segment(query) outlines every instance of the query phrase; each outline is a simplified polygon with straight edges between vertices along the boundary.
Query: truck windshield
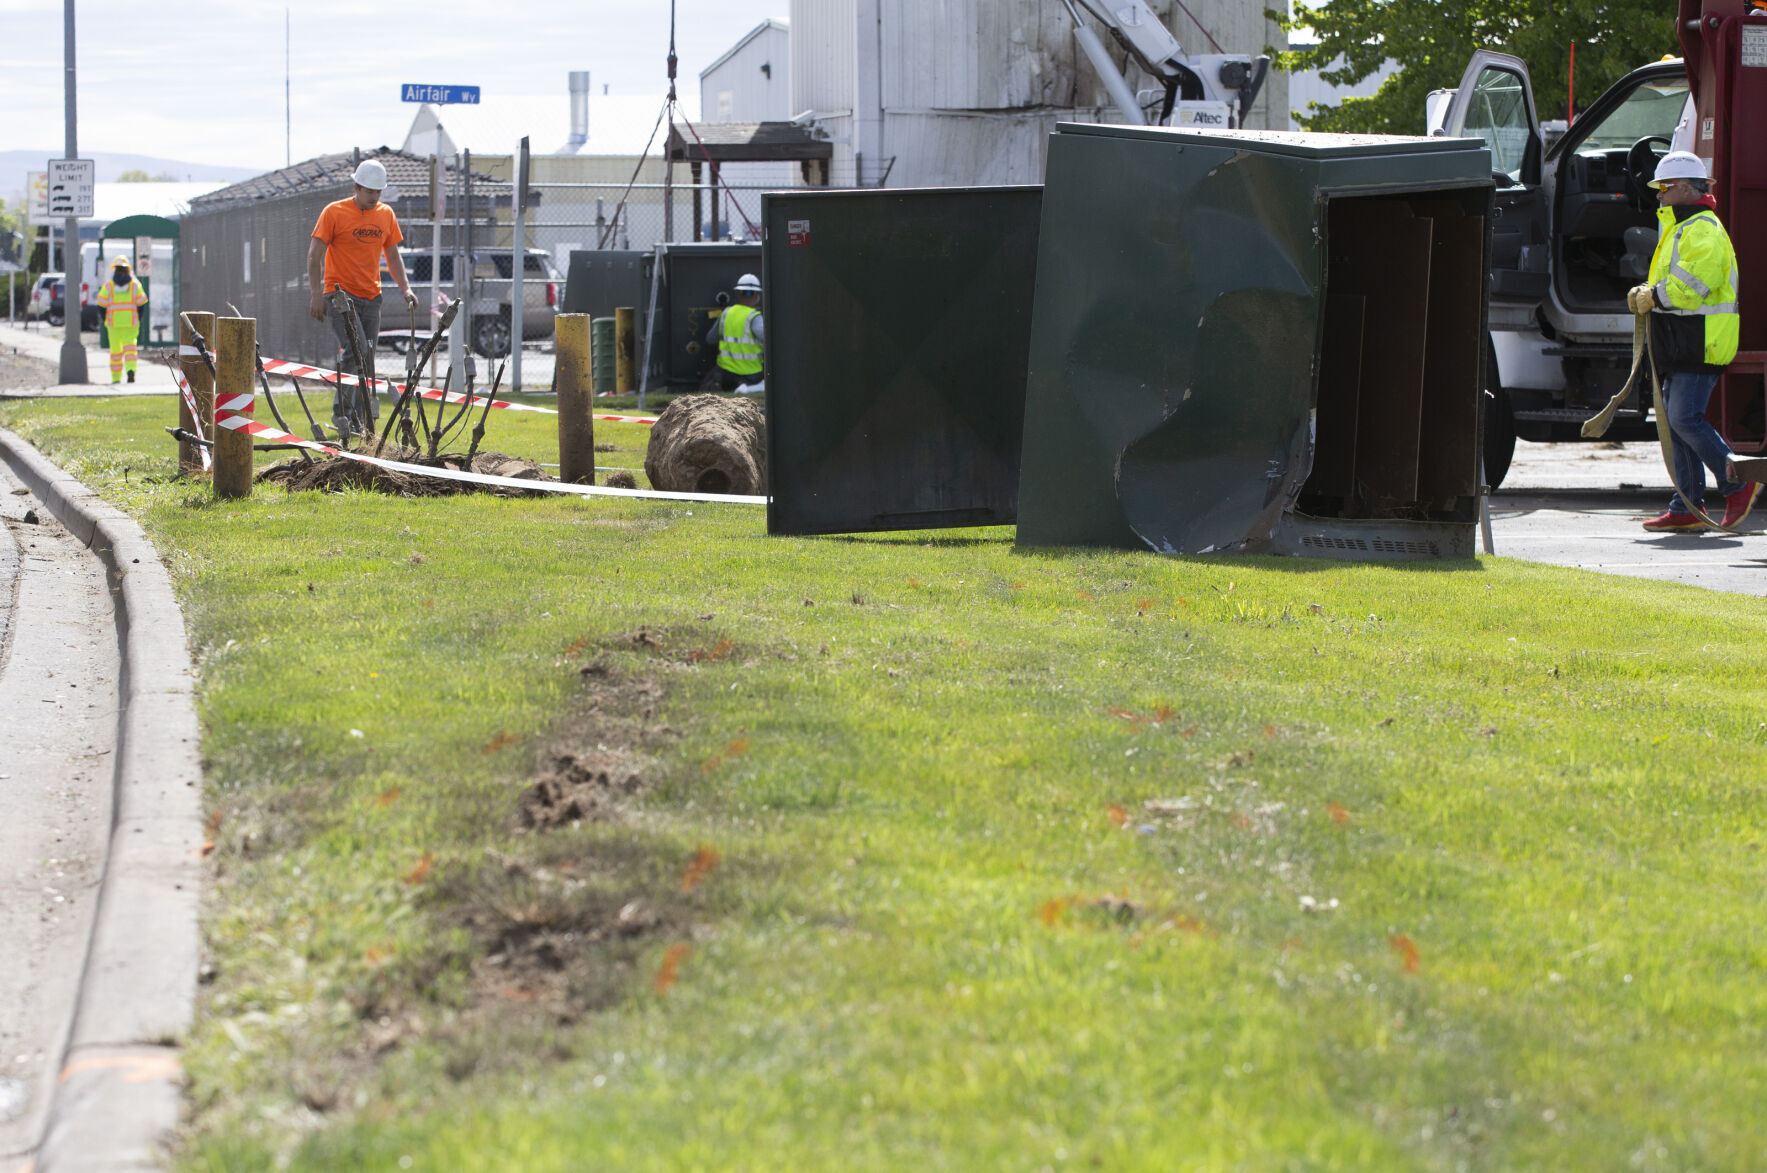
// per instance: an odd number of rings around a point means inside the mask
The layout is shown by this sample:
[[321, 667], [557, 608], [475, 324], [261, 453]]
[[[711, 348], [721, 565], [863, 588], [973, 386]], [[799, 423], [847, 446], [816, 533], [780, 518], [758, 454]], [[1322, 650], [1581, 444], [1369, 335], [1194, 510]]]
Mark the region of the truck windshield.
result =
[[1590, 131], [1576, 150], [1605, 150], [1629, 148], [1642, 137], [1659, 136], [1666, 139], [1674, 135], [1689, 91], [1685, 78], [1651, 82], [1638, 87], [1614, 110]]

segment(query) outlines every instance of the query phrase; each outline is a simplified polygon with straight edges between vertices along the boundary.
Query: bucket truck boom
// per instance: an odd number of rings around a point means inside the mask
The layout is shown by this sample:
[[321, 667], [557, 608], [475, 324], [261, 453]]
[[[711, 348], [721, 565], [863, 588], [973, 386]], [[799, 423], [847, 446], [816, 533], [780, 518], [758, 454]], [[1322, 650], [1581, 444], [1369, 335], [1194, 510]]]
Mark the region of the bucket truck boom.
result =
[[1189, 55], [1144, 0], [1062, 0], [1075, 24], [1075, 35], [1127, 123], [1147, 124], [1147, 108], [1157, 91], [1150, 92], [1146, 104], [1117, 69], [1097, 36], [1080, 14], [1080, 7], [1092, 15], [1163, 89], [1156, 123], [1221, 129], [1241, 127], [1266, 78], [1271, 59], [1240, 54]]

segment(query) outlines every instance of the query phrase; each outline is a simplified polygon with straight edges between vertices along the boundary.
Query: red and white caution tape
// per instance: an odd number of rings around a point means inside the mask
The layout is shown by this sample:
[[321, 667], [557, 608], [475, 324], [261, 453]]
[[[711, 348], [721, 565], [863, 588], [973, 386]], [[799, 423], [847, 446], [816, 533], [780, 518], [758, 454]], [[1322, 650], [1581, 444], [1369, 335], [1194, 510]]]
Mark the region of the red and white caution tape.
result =
[[[279, 359], [266, 359], [263, 363], [264, 372], [290, 378], [312, 378], [335, 387], [341, 382], [356, 383], [355, 376], [331, 369]], [[555, 409], [500, 400], [475, 395], [470, 397], [470, 403], [476, 407], [489, 402], [492, 408], [546, 414], [558, 414]], [[469, 402], [469, 396], [462, 392], [444, 392], [439, 389], [418, 387], [415, 392], [423, 398], [457, 404]], [[653, 425], [657, 417], [608, 414], [596, 414], [593, 419], [610, 422], [623, 422]], [[383, 379], [377, 379], [372, 382], [376, 391], [393, 398], [404, 393], [406, 385]], [[179, 354], [195, 356], [201, 352], [195, 347], [180, 345]]]
[[451, 470], [387, 460], [309, 440], [255, 420], [250, 413], [254, 406], [254, 395], [241, 395], [216, 405], [216, 427], [245, 432], [267, 442], [291, 444], [397, 472], [467, 483], [503, 486], [527, 490], [589, 496], [610, 496], [649, 499], [760, 505], [768, 504], [768, 497], [760, 496], [673, 492], [563, 483]]
[[[319, 381], [336, 385], [342, 382], [357, 383], [356, 376], [325, 368], [279, 359], [265, 359], [262, 367], [267, 374], [277, 374], [290, 378], [313, 378]], [[553, 414], [557, 414], [555, 409], [532, 405], [521, 404], [453, 391], [445, 392], [439, 389], [417, 387], [414, 392], [424, 398], [453, 404], [468, 403], [479, 406], [489, 402], [492, 408], [497, 409]], [[375, 390], [390, 397], [397, 397], [405, 392], [407, 385], [383, 379], [376, 379], [371, 382]]]
[[[193, 392], [182, 372], [176, 364], [168, 364], [173, 374], [193, 423], [194, 430], [200, 434], [202, 430], [202, 418], [195, 401]], [[202, 468], [209, 469], [211, 464], [211, 455], [207, 446], [198, 444]]]

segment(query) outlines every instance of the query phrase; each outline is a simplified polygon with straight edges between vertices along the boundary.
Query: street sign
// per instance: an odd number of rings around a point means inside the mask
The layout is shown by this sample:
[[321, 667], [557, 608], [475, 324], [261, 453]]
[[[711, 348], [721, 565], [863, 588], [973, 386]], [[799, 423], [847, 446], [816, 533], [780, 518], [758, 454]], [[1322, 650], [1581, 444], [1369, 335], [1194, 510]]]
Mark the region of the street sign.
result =
[[435, 104], [480, 104], [480, 86], [441, 85], [406, 83], [401, 86], [402, 101]]
[[89, 219], [95, 215], [94, 200], [96, 165], [94, 160], [49, 159], [48, 164], [48, 201], [47, 214], [50, 219], [73, 218]]
[[48, 172], [29, 172], [27, 176], [28, 220], [34, 224], [43, 224], [48, 216]]

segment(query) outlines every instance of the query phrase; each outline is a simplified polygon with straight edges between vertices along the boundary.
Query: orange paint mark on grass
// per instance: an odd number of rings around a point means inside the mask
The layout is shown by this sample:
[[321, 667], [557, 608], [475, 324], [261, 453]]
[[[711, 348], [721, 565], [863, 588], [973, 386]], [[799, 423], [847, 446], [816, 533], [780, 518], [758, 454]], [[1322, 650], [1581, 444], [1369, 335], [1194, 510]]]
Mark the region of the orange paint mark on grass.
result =
[[665, 952], [654, 981], [656, 991], [659, 995], [666, 994], [678, 980], [680, 966], [691, 953], [691, 946], [683, 941], [670, 946]]
[[392, 787], [376, 796], [373, 801], [375, 806], [383, 808], [388, 806], [399, 798], [401, 793], [400, 788]]
[[689, 656], [689, 661], [695, 663], [716, 661], [725, 658], [734, 648], [733, 641], [727, 638], [722, 638], [710, 649], [695, 649]]
[[421, 883], [430, 873], [433, 863], [433, 854], [426, 851], [401, 878], [408, 885], [415, 885]]
[[1041, 922], [1045, 927], [1053, 927], [1062, 917], [1065, 911], [1071, 902], [1068, 898], [1059, 898], [1045, 902], [1038, 908], [1038, 915]]
[[1389, 937], [1389, 944], [1400, 955], [1403, 971], [1407, 973], [1417, 973], [1420, 965], [1420, 953], [1414, 942], [1408, 937], [1402, 934], [1397, 934]]
[[1125, 826], [1128, 820], [1128, 813], [1122, 806], [1113, 804], [1107, 809], [1107, 814], [1111, 822], [1119, 828]]
[[706, 760], [702, 765], [702, 771], [709, 774], [731, 759], [743, 755], [749, 747], [749, 741], [745, 738], [737, 738], [728, 743], [726, 747]]
[[485, 755], [497, 753], [518, 740], [516, 736], [505, 731], [499, 731], [480, 751]]
[[695, 852], [684, 869], [681, 882], [682, 890], [690, 893], [716, 868], [721, 859], [720, 854], [709, 845], [701, 845]]
[[1351, 811], [1334, 801], [1327, 804], [1327, 813], [1334, 822], [1341, 825], [1348, 822], [1351, 818]]

